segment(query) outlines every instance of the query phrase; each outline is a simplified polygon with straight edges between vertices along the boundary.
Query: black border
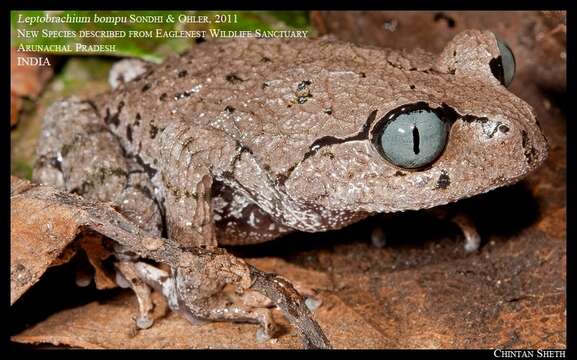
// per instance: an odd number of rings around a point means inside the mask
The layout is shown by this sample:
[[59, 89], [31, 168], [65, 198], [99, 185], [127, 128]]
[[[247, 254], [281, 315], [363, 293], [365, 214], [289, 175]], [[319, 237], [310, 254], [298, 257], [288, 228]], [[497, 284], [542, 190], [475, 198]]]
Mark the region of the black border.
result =
[[[153, 9], [184, 9], [189, 8], [223, 10], [271, 10], [271, 4], [274, 10], [567, 10], [567, 97], [573, 98], [575, 90], [574, 80], [575, 58], [575, 32], [573, 28], [574, 15], [570, 8], [570, 1], [552, 0], [542, 3], [521, 1], [486, 1], [475, 3], [459, 1], [440, 1], [433, 2], [413, 1], [391, 2], [393, 1], [374, 2], [357, 0], [353, 3], [315, 2], [252, 3], [227, 1], [219, 3], [209, 2], [172, 3], [165, 1], [154, 3]], [[8, 8], [3, 19], [5, 45], [10, 43], [10, 10], [20, 10], [44, 8], [63, 9], [104, 10], [144, 10], [146, 5], [153, 5], [140, 2], [124, 3], [101, 1], [97, 3], [73, 2], [10, 1], [2, 4]], [[40, 350], [17, 346], [11, 343], [9, 326], [5, 326], [1, 345], [2, 353], [10, 354], [34, 351], [34, 355], [44, 357], [50, 354], [61, 357], [69, 354], [73, 356], [86, 355], [104, 356], [112, 355], [141, 357], [161, 355], [154, 350], [111, 350], [103, 353], [86, 350], [60, 351]], [[426, 358], [435, 357], [462, 359], [466, 358], [494, 359], [493, 350], [409, 350], [354, 350], [365, 355], [384, 355], [394, 359], [403, 356]], [[9, 318], [10, 305], [9, 264], [10, 245], [8, 241], [10, 234], [9, 201], [9, 174], [5, 175], [2, 218], [5, 224], [4, 249], [0, 250], [1, 262], [4, 266], [5, 276], [1, 277], [5, 285], [1, 288], [6, 292], [4, 309], [6, 313], [1, 319]], [[567, 338], [566, 358], [572, 358], [575, 353], [575, 306], [577, 302], [575, 294], [575, 266], [569, 266], [568, 258], [566, 267], [567, 281], [566, 295], [567, 313]], [[567, 112], [567, 184], [575, 184], [577, 178], [574, 174], [577, 154], [575, 135], [576, 110], [569, 106]], [[577, 191], [571, 186], [567, 186], [567, 249], [570, 259], [574, 259], [577, 246], [574, 229], [574, 198]], [[6, 134], [10, 135], [10, 127], [7, 120], [10, 114], [9, 76], [4, 76], [5, 85], [3, 91], [5, 125], [7, 129]], [[5, 61], [3, 69], [10, 75], [10, 47], [6, 45], [5, 56], [0, 60]], [[6, 156], [6, 164], [10, 164], [10, 143], [8, 138], [2, 155]], [[177, 350], [161, 350], [171, 355], [198, 356]], [[237, 354], [255, 356], [254, 351], [234, 350]], [[269, 350], [274, 356], [278, 351], [286, 352], [290, 350]], [[208, 353], [218, 357], [222, 350]], [[295, 355], [302, 356], [304, 351], [296, 350]], [[305, 354], [320, 355], [313, 351]], [[202, 352], [206, 350], [196, 350]]]

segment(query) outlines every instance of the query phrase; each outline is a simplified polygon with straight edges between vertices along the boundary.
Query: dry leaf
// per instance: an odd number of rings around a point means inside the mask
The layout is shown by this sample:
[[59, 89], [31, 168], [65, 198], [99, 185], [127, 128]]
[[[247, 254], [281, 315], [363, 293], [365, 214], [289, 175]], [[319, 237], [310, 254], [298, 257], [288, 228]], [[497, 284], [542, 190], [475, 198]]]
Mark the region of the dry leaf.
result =
[[[445, 254], [457, 251], [455, 243], [438, 247], [426, 246], [416, 249], [378, 249], [356, 246], [356, 264], [351, 267], [350, 253], [353, 246], [341, 245], [330, 254], [324, 254], [320, 259], [331, 266], [336, 290], [335, 294], [370, 326], [381, 334], [385, 348], [560, 348], [566, 347], [565, 286], [565, 252], [559, 248], [562, 242], [534, 229], [529, 229], [518, 236], [502, 239], [500, 245], [486, 244], [479, 255], [450, 258]], [[360, 266], [363, 262], [372, 264], [365, 271]], [[381, 266], [375, 265], [379, 258], [383, 259]], [[385, 255], [394, 253], [396, 260]], [[403, 269], [402, 264], [415, 262]]]
[[12, 127], [17, 124], [22, 103], [22, 98], [25, 97], [34, 99], [39, 96], [41, 92], [44, 88], [47, 82], [53, 75], [53, 66], [31, 66], [19, 64], [18, 58], [31, 58], [38, 57], [40, 54], [24, 52], [18, 52], [13, 47], [11, 50], [11, 110], [10, 123]]
[[57, 260], [64, 250], [76, 237], [79, 231], [74, 219], [75, 215], [65, 206], [40, 202], [23, 195], [34, 187], [30, 182], [11, 176], [11, 301], [11, 305], [29, 288], [38, 281], [47, 268]]
[[[155, 304], [159, 304], [161, 309], [155, 311], [156, 322], [152, 328], [136, 332], [132, 329], [137, 307], [136, 300], [129, 291], [123, 291], [120, 295], [104, 303], [93, 302], [77, 308], [61, 311], [42, 322], [12, 337], [13, 341], [24, 343], [47, 343], [92, 349], [109, 348], [171, 349], [228, 348], [301, 348], [301, 343], [295, 331], [278, 311], [274, 311], [274, 319], [286, 330], [279, 338], [260, 343], [255, 340], [256, 325], [225, 322], [209, 322], [195, 326], [176, 313], [170, 313], [165, 317], [161, 317], [164, 310], [163, 300], [159, 296], [155, 296]], [[323, 304], [314, 315], [335, 348], [382, 348], [386, 340], [377, 331], [367, 326], [364, 320], [347, 306], [336, 296], [324, 292], [320, 294]], [[259, 265], [272, 265], [280, 260], [266, 258], [258, 261]], [[307, 270], [288, 265], [287, 269], [295, 270], [302, 274], [307, 274]], [[316, 272], [310, 271], [311, 278], [318, 278]], [[280, 273], [286, 277], [292, 277], [290, 273]]]
[[108, 289], [117, 287], [115, 280], [115, 275], [106, 270], [103, 266], [103, 261], [113, 254], [103, 246], [103, 237], [98, 234], [90, 234], [85, 236], [79, 241], [79, 245], [84, 251], [90, 264], [94, 270], [94, 279], [97, 289]]

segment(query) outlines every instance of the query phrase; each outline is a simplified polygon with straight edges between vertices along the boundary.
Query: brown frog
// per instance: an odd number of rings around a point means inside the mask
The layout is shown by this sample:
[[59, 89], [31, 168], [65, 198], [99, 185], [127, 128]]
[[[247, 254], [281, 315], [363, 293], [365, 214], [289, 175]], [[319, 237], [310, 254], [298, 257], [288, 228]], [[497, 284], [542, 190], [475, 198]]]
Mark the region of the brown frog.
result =
[[[206, 41], [180, 56], [171, 57], [159, 65], [122, 63], [131, 71], [112, 74], [116, 89], [90, 100], [66, 99], [53, 104], [45, 116], [34, 180], [101, 201], [112, 202], [129, 219], [155, 237], [162, 236], [182, 250], [264, 242], [294, 231], [317, 232], [341, 228], [373, 214], [432, 208], [516, 182], [540, 165], [547, 156], [547, 145], [530, 106], [506, 89], [514, 74], [514, 59], [509, 48], [490, 32], [470, 30], [458, 34], [438, 56], [420, 50], [408, 51], [360, 47], [327, 39], [305, 40], [247, 39]], [[163, 291], [172, 309], [181, 311], [191, 320], [259, 322], [258, 336], [265, 339], [275, 335], [275, 328], [266, 299], [253, 295], [249, 266], [243, 261], [221, 250], [201, 256], [193, 251], [168, 272], [146, 263], [128, 247], [117, 247], [118, 284], [133, 287], [139, 299], [138, 328], [152, 326], [149, 284]], [[478, 239], [470, 235], [469, 250], [478, 248]], [[329, 346], [323, 334], [319, 347]], [[226, 291], [233, 284], [236, 291]]]

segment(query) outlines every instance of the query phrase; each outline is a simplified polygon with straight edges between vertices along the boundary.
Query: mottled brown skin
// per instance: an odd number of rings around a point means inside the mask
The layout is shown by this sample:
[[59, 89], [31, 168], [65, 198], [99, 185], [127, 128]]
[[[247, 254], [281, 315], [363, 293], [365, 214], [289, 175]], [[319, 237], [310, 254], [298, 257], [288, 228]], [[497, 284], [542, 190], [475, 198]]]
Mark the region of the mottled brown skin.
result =
[[[236, 244], [265, 241], [275, 237], [289, 230], [318, 231], [341, 227], [360, 218], [364, 212], [386, 212], [427, 208], [461, 199], [516, 181], [541, 163], [546, 155], [546, 145], [529, 105], [507, 91], [491, 73], [489, 61], [499, 56], [494, 36], [488, 32], [465, 32], [456, 37], [439, 57], [423, 52], [402, 53], [380, 49], [367, 49], [325, 41], [238, 40], [233, 42], [207, 42], [194, 49], [189, 56], [175, 57], [135, 81], [96, 101], [101, 112], [119, 120], [110, 126], [129, 155], [138, 155], [145, 163], [159, 171], [152, 181], [163, 195], [171, 238], [178, 238], [185, 232], [196, 202], [196, 187], [203, 176], [210, 175], [221, 191], [219, 195], [250, 200], [240, 217], [223, 214], [217, 221], [219, 244]], [[345, 138], [360, 133], [372, 111], [377, 110], [377, 120], [398, 106], [423, 101], [435, 107], [445, 103], [461, 115], [483, 118], [506, 125], [510, 131], [489, 138], [485, 133], [490, 125], [459, 120], [452, 127], [447, 148], [442, 157], [427, 170], [396, 175], [400, 169], [384, 160], [368, 141], [351, 141], [324, 148], [302, 162], [314, 141], [326, 136]], [[269, 232], [267, 226], [258, 226], [243, 232], [251, 212], [266, 225], [275, 224], [275, 230]], [[449, 178], [451, 185], [439, 191], [434, 189], [443, 170]], [[522, 131], [527, 133], [528, 143], [523, 146]], [[534, 152], [530, 162], [524, 154], [528, 151]], [[187, 206], [174, 205], [183, 199]]]
[[[86, 103], [73, 100], [55, 105], [46, 116], [45, 129], [39, 151], [40, 164], [35, 179], [98, 198], [102, 185], [109, 190], [103, 197], [116, 204], [134, 221], [156, 233], [166, 230], [169, 238], [184, 247], [250, 244], [266, 241], [295, 230], [314, 232], [340, 228], [374, 213], [424, 209], [469, 197], [519, 180], [542, 163], [548, 151], [530, 106], [507, 90], [492, 73], [490, 63], [499, 56], [496, 40], [491, 32], [465, 31], [455, 37], [438, 57], [424, 51], [400, 52], [386, 49], [366, 48], [323, 40], [298, 41], [254, 39], [204, 42], [185, 55], [171, 58], [112, 91]], [[425, 169], [408, 171], [386, 161], [371, 142], [374, 131], [392, 109], [421, 102], [433, 108], [448, 107], [455, 117], [443, 155]], [[87, 147], [84, 140], [70, 145], [71, 139], [85, 136], [53, 120], [60, 117], [76, 122], [88, 121], [102, 133], [102, 143]], [[209, 293], [213, 294], [224, 288], [220, 285]], [[210, 275], [208, 283], [222, 275]], [[61, 152], [67, 148], [70, 159]]]

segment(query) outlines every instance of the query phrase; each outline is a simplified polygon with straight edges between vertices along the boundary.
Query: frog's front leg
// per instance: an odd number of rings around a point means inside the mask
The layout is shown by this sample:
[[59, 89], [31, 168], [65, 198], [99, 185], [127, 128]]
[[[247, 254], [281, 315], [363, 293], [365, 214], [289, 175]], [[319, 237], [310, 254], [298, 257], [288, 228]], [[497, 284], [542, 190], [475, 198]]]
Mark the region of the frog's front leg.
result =
[[[191, 256], [188, 260], [184, 259], [174, 267], [178, 298], [195, 317], [210, 320], [223, 321], [260, 322], [259, 338], [265, 338], [272, 335], [276, 327], [270, 318], [269, 301], [251, 308], [246, 306], [251, 290], [257, 291], [269, 298], [302, 333], [307, 342], [307, 346], [318, 347], [330, 346], [320, 327], [313, 319], [305, 301], [289, 282], [271, 274], [266, 275], [218, 247], [212, 208], [212, 183], [213, 177], [236, 186], [235, 174], [239, 169], [238, 162], [248, 150], [222, 130], [196, 127], [184, 122], [173, 122], [160, 135], [159, 163], [164, 165], [160, 170], [160, 177], [164, 183], [165, 204], [169, 237], [183, 246]], [[232, 286], [240, 296], [234, 297], [226, 296]], [[206, 249], [206, 253], [192, 256], [198, 247]], [[307, 302], [313, 308], [319, 304], [313, 299]], [[250, 279], [256, 279], [253, 284]]]
[[[208, 128], [197, 128], [186, 122], [174, 122], [163, 131], [160, 137], [159, 151], [160, 163], [164, 165], [159, 169], [164, 188], [164, 197], [166, 212], [166, 221], [169, 238], [190, 252], [198, 248], [205, 248], [209, 252], [183, 260], [173, 269], [180, 312], [184, 311], [188, 318], [201, 319], [212, 321], [229, 321], [259, 323], [260, 327], [258, 333], [260, 339], [272, 336], [276, 328], [269, 309], [259, 304], [255, 307], [247, 306], [246, 302], [251, 284], [248, 265], [241, 259], [234, 257], [218, 247], [213, 217], [212, 198], [213, 178], [227, 172], [233, 172], [235, 159], [241, 150], [239, 144], [221, 131]], [[165, 282], [165, 292], [173, 285]], [[236, 295], [230, 292], [231, 286], [236, 290]]]

